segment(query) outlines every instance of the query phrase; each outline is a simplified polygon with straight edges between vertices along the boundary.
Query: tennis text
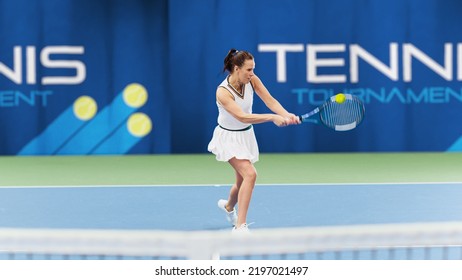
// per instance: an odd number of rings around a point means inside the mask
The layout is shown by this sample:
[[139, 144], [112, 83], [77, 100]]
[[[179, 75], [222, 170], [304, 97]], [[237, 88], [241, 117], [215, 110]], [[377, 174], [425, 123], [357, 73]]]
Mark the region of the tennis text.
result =
[[[33, 85], [39, 84], [44, 85], [75, 85], [80, 84], [86, 80], [86, 67], [83, 61], [74, 59], [73, 60], [52, 58], [52, 56], [70, 56], [83, 55], [85, 50], [83, 46], [48, 46], [38, 51], [35, 46], [27, 46], [24, 51], [22, 46], [15, 46], [13, 49], [13, 66], [9, 67], [0, 61], [0, 75], [2, 75], [15, 84], [20, 85], [22, 84]], [[63, 76], [59, 75], [47, 76], [43, 76], [38, 82], [37, 75], [39, 68], [37, 65], [38, 60], [43, 68], [51, 69], [70, 70], [76, 73], [73, 75], [69, 75]], [[23, 71], [23, 60], [25, 60], [25, 71]]]
[[[306, 79], [308, 83], [318, 84], [335, 83], [344, 83], [348, 81], [351, 83], [358, 83], [360, 80], [360, 65], [368, 64], [367, 71], [372, 67], [387, 78], [393, 81], [399, 81], [401, 74], [403, 82], [410, 82], [413, 78], [413, 73], [414, 61], [417, 61], [425, 66], [444, 80], [449, 81], [457, 80], [462, 82], [462, 43], [445, 43], [442, 47], [442, 52], [443, 62], [441, 63], [411, 43], [403, 43], [400, 48], [397, 42], [390, 42], [388, 49], [388, 61], [384, 62], [358, 44], [311, 44], [258, 44], [258, 52], [267, 52], [276, 54], [276, 70], [277, 82], [282, 83], [287, 82], [287, 55], [298, 55], [292, 53], [307, 53], [299, 58], [306, 61]], [[456, 67], [453, 66], [455, 60], [456, 62]], [[398, 67], [401, 63], [402, 68]]]

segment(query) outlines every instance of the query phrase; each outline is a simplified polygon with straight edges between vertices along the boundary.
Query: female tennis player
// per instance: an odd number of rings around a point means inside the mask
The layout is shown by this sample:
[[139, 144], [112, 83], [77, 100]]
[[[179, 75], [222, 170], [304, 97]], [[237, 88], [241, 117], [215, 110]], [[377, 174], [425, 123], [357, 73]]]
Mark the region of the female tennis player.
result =
[[[236, 180], [231, 189], [227, 200], [223, 199], [218, 201], [218, 207], [225, 211], [228, 220], [233, 226], [233, 232], [248, 232], [248, 226], [246, 220], [252, 193], [256, 182], [257, 174], [254, 164], [259, 158], [259, 151], [252, 124], [272, 122], [279, 127], [300, 123], [299, 118], [285, 109], [270, 93], [259, 78], [254, 74], [255, 64], [254, 57], [249, 52], [231, 49], [225, 58], [223, 71], [230, 73], [218, 87], [216, 93], [216, 103], [218, 107], [218, 125], [215, 129], [207, 150], [215, 154], [218, 161], [229, 162], [235, 172]], [[252, 114], [254, 91], [274, 114]], [[236, 203], [238, 212], [235, 210]]]

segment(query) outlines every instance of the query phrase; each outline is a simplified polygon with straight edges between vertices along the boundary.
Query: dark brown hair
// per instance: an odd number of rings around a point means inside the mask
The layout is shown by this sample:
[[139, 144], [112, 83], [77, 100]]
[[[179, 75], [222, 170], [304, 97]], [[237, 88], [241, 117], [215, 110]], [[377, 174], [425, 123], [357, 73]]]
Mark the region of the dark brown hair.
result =
[[223, 72], [227, 71], [231, 73], [233, 72], [234, 66], [242, 67], [244, 65], [245, 61], [250, 59], [252, 60], [254, 59], [253, 55], [246, 51], [239, 51], [235, 49], [230, 49], [227, 55], [224, 60], [224, 65]]

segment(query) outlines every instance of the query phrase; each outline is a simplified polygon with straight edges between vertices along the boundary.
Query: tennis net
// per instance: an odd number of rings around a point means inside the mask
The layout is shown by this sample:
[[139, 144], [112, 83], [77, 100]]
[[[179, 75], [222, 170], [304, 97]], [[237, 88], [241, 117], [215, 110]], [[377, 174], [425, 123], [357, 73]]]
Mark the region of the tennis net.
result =
[[338, 226], [275, 229], [255, 229], [248, 235], [234, 235], [227, 231], [177, 231], [121, 230], [31, 229], [0, 229], [0, 259], [180, 259], [252, 259], [256, 260], [267, 259], [349, 259], [376, 259], [380, 260], [395, 259], [462, 259], [462, 222], [446, 222], [444, 223], [428, 223]]

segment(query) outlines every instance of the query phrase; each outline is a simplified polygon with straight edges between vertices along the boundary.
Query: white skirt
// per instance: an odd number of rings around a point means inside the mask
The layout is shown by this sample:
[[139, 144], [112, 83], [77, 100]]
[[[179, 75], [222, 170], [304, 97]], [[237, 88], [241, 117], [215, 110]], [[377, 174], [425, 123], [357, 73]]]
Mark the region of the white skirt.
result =
[[216, 160], [227, 162], [234, 157], [238, 159], [246, 159], [254, 163], [259, 160], [259, 151], [253, 127], [245, 131], [229, 131], [217, 126], [214, 131], [213, 136], [208, 146], [208, 151], [216, 155]]

